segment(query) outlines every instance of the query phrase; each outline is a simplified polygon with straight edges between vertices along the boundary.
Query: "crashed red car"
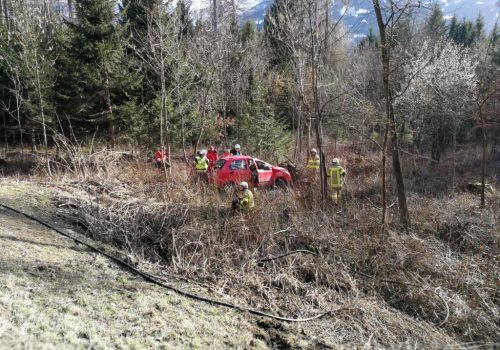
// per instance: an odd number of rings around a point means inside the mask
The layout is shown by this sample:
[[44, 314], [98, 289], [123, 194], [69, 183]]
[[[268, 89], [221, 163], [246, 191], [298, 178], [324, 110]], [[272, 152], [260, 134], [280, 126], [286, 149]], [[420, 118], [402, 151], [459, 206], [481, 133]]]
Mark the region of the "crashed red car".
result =
[[241, 181], [245, 181], [251, 186], [276, 186], [283, 187], [291, 184], [292, 179], [290, 173], [284, 168], [272, 165], [259, 159], [248, 156], [229, 156], [220, 159], [217, 161], [213, 172], [209, 178], [209, 182], [214, 184], [218, 187], [228, 187], [238, 185]]

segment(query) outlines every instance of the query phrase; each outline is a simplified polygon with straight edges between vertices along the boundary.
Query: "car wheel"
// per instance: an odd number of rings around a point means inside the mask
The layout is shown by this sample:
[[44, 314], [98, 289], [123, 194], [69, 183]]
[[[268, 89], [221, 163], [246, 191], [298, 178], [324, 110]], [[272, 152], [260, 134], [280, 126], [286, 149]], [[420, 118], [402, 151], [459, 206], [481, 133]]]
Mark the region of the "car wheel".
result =
[[275, 180], [275, 187], [282, 188], [282, 189], [286, 188], [288, 184], [287, 183], [284, 178], [279, 178]]

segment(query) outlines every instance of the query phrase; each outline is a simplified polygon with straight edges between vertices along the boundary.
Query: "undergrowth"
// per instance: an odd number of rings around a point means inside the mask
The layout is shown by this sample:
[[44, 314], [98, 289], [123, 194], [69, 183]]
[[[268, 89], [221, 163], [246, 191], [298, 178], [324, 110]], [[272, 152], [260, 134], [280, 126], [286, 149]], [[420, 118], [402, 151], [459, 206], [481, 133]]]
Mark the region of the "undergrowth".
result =
[[[405, 231], [396, 223], [397, 205], [389, 208], [389, 224], [384, 229], [380, 224], [380, 186], [377, 155], [365, 156], [352, 154], [345, 148], [342, 155], [349, 175], [342, 207], [329, 206], [322, 210], [314, 188], [262, 189], [255, 191], [256, 210], [246, 215], [229, 213], [231, 195], [209, 186], [192, 184], [189, 170], [184, 163], [174, 162], [171, 174], [154, 168], [142, 161], [103, 157], [105, 163], [97, 164], [98, 159], [78, 160], [78, 167], [87, 171], [59, 171], [61, 193], [55, 200], [73, 214], [91, 237], [114, 245], [138, 262], [156, 266], [161, 270], [202, 283], [220, 295], [229, 295], [249, 306], [282, 314], [302, 316], [340, 308], [359, 310], [350, 314], [361, 327], [375, 321], [384, 309], [384, 324], [407, 324], [407, 318], [415, 320], [426, 332], [412, 335], [422, 344], [497, 344], [499, 331], [498, 314], [500, 310], [498, 288], [498, 242], [500, 202], [498, 195], [490, 195], [488, 209], [479, 210], [477, 195], [459, 191], [450, 195], [417, 190], [418, 174], [409, 172], [407, 176], [409, 204], [413, 219], [411, 230]], [[371, 344], [392, 348], [400, 343], [381, 331], [370, 338]], [[374, 304], [379, 308], [368, 316], [355, 316], [356, 312]], [[62, 164], [72, 164], [68, 158]]]

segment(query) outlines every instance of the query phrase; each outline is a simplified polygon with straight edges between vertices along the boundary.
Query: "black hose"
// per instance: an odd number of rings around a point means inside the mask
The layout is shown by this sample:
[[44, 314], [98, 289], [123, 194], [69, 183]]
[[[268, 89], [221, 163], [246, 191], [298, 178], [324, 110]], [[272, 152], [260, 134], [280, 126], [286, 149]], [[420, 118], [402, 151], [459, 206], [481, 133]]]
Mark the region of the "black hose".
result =
[[103, 251], [79, 239], [72, 236], [49, 224], [39, 219], [4, 204], [0, 203], [0, 206], [26, 217], [78, 243], [87, 247], [93, 251], [98, 253], [108, 258], [114, 262], [140, 276], [145, 280], [149, 282], [165, 288], [185, 297], [204, 302], [214, 305], [221, 306], [233, 309], [243, 313], [247, 313], [258, 316], [265, 317], [287, 322], [306, 322], [321, 318], [327, 315], [339, 310], [339, 309], [329, 311], [307, 318], [289, 318], [271, 314], [254, 309], [241, 307], [236, 305], [212, 299], [186, 292], [160, 281], [154, 276], [137, 269], [126, 262]]

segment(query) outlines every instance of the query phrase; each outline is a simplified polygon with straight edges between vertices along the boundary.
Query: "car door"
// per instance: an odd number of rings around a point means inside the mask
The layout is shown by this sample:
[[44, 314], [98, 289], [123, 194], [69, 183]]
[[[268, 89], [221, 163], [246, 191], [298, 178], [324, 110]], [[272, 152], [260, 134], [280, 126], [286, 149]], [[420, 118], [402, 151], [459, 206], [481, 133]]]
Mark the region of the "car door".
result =
[[259, 180], [259, 185], [268, 185], [270, 182], [272, 178], [272, 169], [271, 165], [262, 161], [256, 159], [255, 161], [257, 165]]
[[235, 159], [237, 160], [232, 160], [229, 164], [228, 168], [229, 172], [228, 181], [238, 185], [241, 181], [245, 181], [249, 183], [251, 182], [251, 174], [248, 163], [246, 159]]

